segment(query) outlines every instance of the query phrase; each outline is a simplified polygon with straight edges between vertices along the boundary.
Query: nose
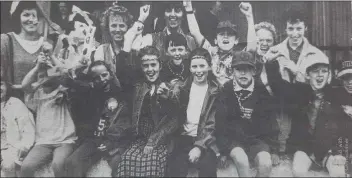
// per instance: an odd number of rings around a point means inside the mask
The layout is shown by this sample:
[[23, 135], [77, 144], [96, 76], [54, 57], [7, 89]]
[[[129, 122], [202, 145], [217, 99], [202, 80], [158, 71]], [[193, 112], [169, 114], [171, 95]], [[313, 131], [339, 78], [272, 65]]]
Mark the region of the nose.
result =
[[176, 9], [172, 9], [170, 15], [171, 16], [175, 16], [176, 15], [175, 10]]

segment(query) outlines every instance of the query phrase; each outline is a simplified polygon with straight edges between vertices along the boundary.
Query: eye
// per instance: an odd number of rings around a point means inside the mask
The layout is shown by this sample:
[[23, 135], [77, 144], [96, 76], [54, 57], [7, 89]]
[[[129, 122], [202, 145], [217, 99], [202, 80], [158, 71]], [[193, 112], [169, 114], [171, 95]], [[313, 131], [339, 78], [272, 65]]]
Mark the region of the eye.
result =
[[206, 65], [202, 64], [201, 63], [200, 68], [205, 68], [205, 66]]
[[183, 52], [185, 50], [183, 48], [179, 48], [178, 50], [179, 52]]
[[100, 75], [103, 77], [104, 78], [108, 76], [108, 73], [104, 73]]
[[192, 69], [196, 69], [197, 67], [197, 65], [192, 65], [191, 67]]
[[177, 49], [173, 48], [169, 51], [174, 52], [176, 52], [176, 50]]
[[119, 27], [121, 28], [125, 28], [127, 26], [124, 24], [120, 24]]
[[175, 12], [178, 13], [182, 12], [182, 9], [180, 8], [175, 8]]
[[301, 27], [297, 27], [297, 30], [300, 31], [303, 29]]
[[289, 31], [293, 31], [295, 29], [293, 27], [289, 27], [288, 29]]
[[156, 64], [154, 62], [152, 65], [151, 63], [151, 67], [156, 67]]
[[171, 8], [167, 8], [166, 7], [165, 12], [169, 13], [173, 10]]
[[148, 64], [142, 64], [143, 69], [144, 68], [147, 68], [148, 66]]
[[117, 24], [111, 24], [110, 27], [112, 28], [116, 28], [117, 26]]

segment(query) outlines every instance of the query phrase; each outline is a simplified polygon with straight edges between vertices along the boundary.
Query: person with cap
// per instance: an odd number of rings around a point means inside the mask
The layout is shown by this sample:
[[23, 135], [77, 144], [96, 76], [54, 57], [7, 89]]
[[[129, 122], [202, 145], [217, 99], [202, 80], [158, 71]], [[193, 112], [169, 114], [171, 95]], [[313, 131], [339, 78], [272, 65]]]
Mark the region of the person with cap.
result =
[[52, 160], [51, 166], [55, 176], [59, 177], [64, 176], [64, 160], [74, 151], [74, 144], [77, 138], [76, 135], [75, 126], [71, 115], [67, 93], [67, 88], [63, 87], [59, 76], [53, 75], [49, 75], [48, 70], [52, 65], [48, 65], [48, 57], [44, 53], [40, 53], [37, 59], [37, 62], [33, 69], [25, 76], [22, 82], [22, 85], [25, 92], [25, 99], [27, 107], [36, 113], [35, 124], [35, 141], [34, 146], [23, 161], [21, 166], [20, 177], [33, 177], [36, 171], [42, 166]]
[[257, 176], [269, 176], [271, 172], [272, 164], [271, 154], [277, 154], [278, 148], [278, 127], [277, 122], [271, 114], [276, 106], [268, 92], [263, 85], [258, 85], [254, 79], [255, 71], [255, 63], [253, 55], [248, 52], [243, 51], [239, 52], [235, 52], [233, 58], [231, 66], [234, 72], [234, 78], [225, 84], [220, 93], [220, 101], [217, 110], [215, 123], [216, 123], [215, 135], [221, 154], [225, 156], [229, 156], [234, 162], [240, 177], [251, 177], [250, 170], [250, 161], [254, 160], [258, 170]]
[[[164, 12], [164, 18], [166, 23], [166, 27], [160, 32], [153, 33], [151, 34], [147, 34], [143, 36], [139, 34], [134, 41], [132, 49], [139, 50], [146, 46], [156, 46], [160, 52], [162, 61], [165, 62], [168, 58], [163, 57], [166, 55], [165, 44], [164, 45], [166, 36], [176, 32], [182, 34], [186, 38], [187, 42], [188, 49], [191, 51], [197, 47], [194, 39], [191, 34], [186, 34], [182, 29], [182, 23], [185, 18], [185, 13], [184, 9], [182, 5], [182, 1], [172, 1], [168, 2], [163, 2]], [[144, 14], [149, 15], [149, 12]]]
[[[299, 82], [291, 83], [281, 78], [279, 61], [275, 60], [267, 62], [266, 66], [268, 77], [268, 81], [275, 95], [281, 98], [285, 101], [285, 110], [292, 118], [292, 125], [290, 137], [288, 139], [288, 153], [293, 154], [293, 163], [292, 165], [293, 175], [299, 177], [306, 176], [313, 163], [318, 166], [327, 170], [330, 176], [334, 177], [345, 176], [345, 171], [344, 167], [346, 162], [346, 158], [338, 152], [338, 143], [343, 115], [343, 111], [333, 106], [331, 98], [335, 95], [332, 91], [331, 87], [328, 83], [331, 73], [329, 59], [320, 57], [315, 54], [309, 54], [306, 59], [306, 70], [305, 77], [309, 84]], [[287, 69], [294, 73], [298, 70], [295, 64], [291, 63], [286, 65]]]
[[[352, 128], [352, 51], [346, 51], [343, 60], [339, 63], [337, 77], [338, 81], [335, 83], [341, 83], [341, 85], [335, 86], [333, 87], [332, 103], [338, 109], [342, 109], [344, 114], [344, 115], [340, 131], [341, 131], [341, 138], [340, 140], [342, 149], [340, 148], [345, 155], [346, 158], [352, 159], [352, 136], [351, 132]], [[352, 175], [352, 164], [350, 160], [348, 170], [350, 171], [349, 174]]]
[[[208, 50], [212, 57], [212, 69], [213, 73], [216, 77], [220, 85], [222, 85], [233, 78], [231, 66], [233, 52], [238, 43], [239, 40], [237, 26], [232, 23], [231, 21], [227, 20], [219, 22], [218, 26], [217, 26], [215, 42], [216, 46], [212, 46], [210, 42], [204, 38], [203, 34], [201, 34], [198, 23], [195, 16], [191, 1], [184, 1], [184, 4], [187, 15], [188, 25], [191, 33], [194, 37], [198, 45], [203, 48]], [[248, 23], [253, 23], [253, 17], [249, 15], [251, 12], [251, 5], [248, 3], [241, 3], [242, 5], [240, 6], [241, 10], [246, 16]], [[250, 32], [247, 34], [251, 34]], [[247, 37], [251, 38], [250, 36]]]

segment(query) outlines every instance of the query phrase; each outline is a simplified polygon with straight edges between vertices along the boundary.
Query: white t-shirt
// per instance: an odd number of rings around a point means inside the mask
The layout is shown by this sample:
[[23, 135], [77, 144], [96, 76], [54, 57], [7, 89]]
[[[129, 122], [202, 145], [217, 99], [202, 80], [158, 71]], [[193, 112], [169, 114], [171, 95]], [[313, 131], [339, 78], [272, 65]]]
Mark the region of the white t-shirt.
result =
[[197, 135], [197, 131], [201, 112], [205, 96], [208, 88], [208, 84], [200, 86], [196, 84], [192, 83], [192, 84], [189, 97], [189, 101], [187, 111], [187, 121], [184, 125], [184, 130], [186, 131], [182, 134], [194, 137], [198, 136]]
[[77, 138], [75, 130], [75, 126], [70, 113], [68, 103], [64, 100], [60, 105], [55, 101], [63, 95], [58, 92], [65, 90], [65, 87], [60, 86], [55, 90], [48, 94], [44, 92], [42, 88], [38, 89], [34, 94], [33, 98], [27, 103], [28, 107], [29, 107], [37, 112], [36, 121], [36, 125], [35, 144], [51, 144], [70, 143], [74, 143]]

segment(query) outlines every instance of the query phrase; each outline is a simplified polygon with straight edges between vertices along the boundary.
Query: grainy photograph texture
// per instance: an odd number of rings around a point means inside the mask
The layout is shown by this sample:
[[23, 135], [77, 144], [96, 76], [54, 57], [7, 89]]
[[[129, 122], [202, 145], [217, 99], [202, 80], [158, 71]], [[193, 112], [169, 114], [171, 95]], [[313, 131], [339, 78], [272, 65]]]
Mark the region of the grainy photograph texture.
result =
[[352, 177], [352, 1], [190, 1], [23, 1], [0, 1], [1, 5], [1, 177], [258, 177]]

